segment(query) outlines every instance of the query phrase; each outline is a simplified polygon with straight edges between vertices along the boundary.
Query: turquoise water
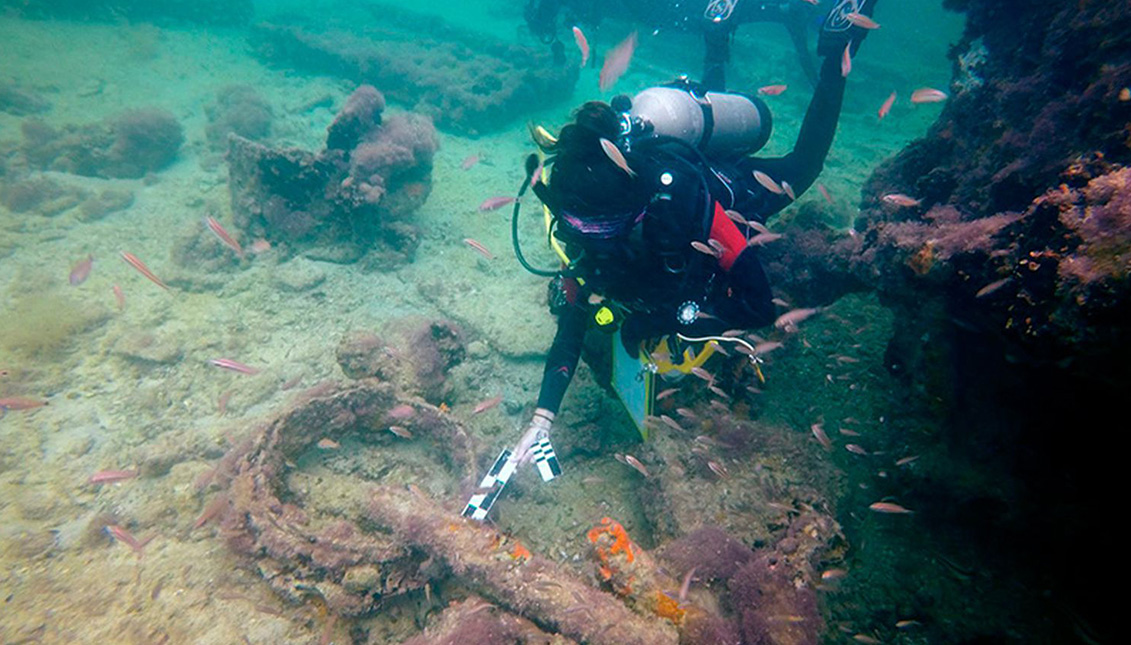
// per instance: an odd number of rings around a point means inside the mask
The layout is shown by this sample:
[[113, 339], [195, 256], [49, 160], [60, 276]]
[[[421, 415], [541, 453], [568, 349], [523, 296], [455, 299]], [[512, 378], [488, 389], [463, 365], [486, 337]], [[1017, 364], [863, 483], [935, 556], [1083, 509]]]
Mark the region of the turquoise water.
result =
[[[554, 325], [546, 309], [545, 280], [524, 273], [510, 251], [509, 208], [481, 213], [484, 198], [515, 193], [530, 144], [528, 121], [556, 131], [579, 103], [637, 91], [700, 68], [701, 42], [687, 33], [642, 30], [635, 58], [612, 92], [598, 90], [598, 67], [581, 68], [572, 91], [537, 106], [466, 125], [416, 86], [388, 89], [387, 115], [426, 111], [440, 123], [429, 176], [403, 180], [395, 189], [418, 205], [396, 213], [401, 226], [348, 258], [341, 248], [280, 242], [251, 249], [263, 230], [241, 229], [233, 207], [224, 127], [276, 148], [321, 149], [333, 117], [360, 83], [345, 72], [265, 59], [246, 24], [212, 26], [116, 11], [40, 11], [37, 3], [4, 2], [0, 26], [0, 157], [0, 397], [10, 400], [0, 424], [0, 643], [398, 643], [413, 637], [474, 586], [443, 567], [430, 572], [428, 585], [389, 594], [371, 610], [337, 618], [328, 591], [279, 593], [269, 582], [287, 560], [231, 549], [233, 525], [197, 524], [225, 484], [207, 479], [225, 454], [288, 409], [320, 395], [307, 389], [343, 380], [343, 347], [380, 347], [375, 360], [408, 400], [442, 408], [472, 439], [460, 457], [482, 471], [500, 449], [516, 442], [532, 411]], [[522, 473], [499, 503], [498, 528], [593, 588], [601, 584], [585, 533], [604, 516], [616, 518], [643, 549], [656, 549], [699, 523], [720, 525], [750, 548], [774, 544], [788, 521], [807, 509], [840, 523], [815, 538], [824, 556], [797, 571], [797, 584], [815, 590], [822, 642], [963, 642], [986, 633], [1035, 640], [1036, 597], [980, 562], [977, 549], [916, 529], [915, 518], [870, 514], [871, 486], [897, 471], [897, 457], [946, 462], [947, 454], [909, 452], [862, 460], [840, 448], [852, 442], [884, 444], [896, 430], [910, 434], [904, 445], [930, 451], [934, 428], [901, 412], [902, 386], [882, 365], [892, 320], [874, 296], [857, 294], [832, 304], [766, 363], [763, 395], [731, 404], [683, 437], [661, 430], [645, 445], [587, 367], [578, 372], [553, 431], [566, 474], [546, 486]], [[850, 74], [836, 140], [819, 181], [834, 199], [830, 207], [814, 189], [779, 216], [780, 224], [815, 208], [829, 229], [847, 234], [857, 213], [861, 186], [877, 165], [926, 132], [941, 108], [906, 101], [912, 89], [949, 85], [947, 48], [960, 37], [964, 18], [926, 0], [884, 3]], [[287, 455], [284, 501], [308, 507], [317, 522], [362, 516], [367, 485], [413, 485], [456, 512], [465, 500], [466, 476], [434, 453], [461, 448], [441, 441], [430, 453], [345, 433], [321, 449], [315, 427], [304, 452]], [[338, 1], [258, 3], [254, 18], [319, 30], [328, 17], [366, 28], [390, 66], [422, 34], [459, 43], [464, 61], [520, 46], [544, 57], [546, 49], [524, 26], [521, 2], [397, 3], [440, 23]], [[811, 94], [786, 32], [776, 24], [743, 25], [734, 40], [727, 82], [737, 90], [785, 83], [789, 90], [768, 99], [776, 129], [763, 154], [789, 151]], [[695, 471], [691, 436], [716, 436], [729, 416], [754, 429], [753, 452], [737, 460], [718, 450], [726, 478]], [[164, 127], [184, 138], [168, 159], [141, 155], [170, 142], [147, 140], [136, 151], [106, 132], [131, 109], [166, 114], [133, 121], [148, 135]], [[598, 57], [638, 26], [616, 16], [586, 31]], [[424, 321], [443, 321], [460, 328], [459, 361], [435, 352]], [[683, 382], [678, 396], [704, 420], [711, 413], [700, 383]], [[242, 243], [243, 260], [216, 241], [202, 220], [212, 216]], [[107, 526], [121, 526], [146, 543], [143, 556], [109, 535]], [[962, 490], [1007, 485], [990, 473], [968, 472]], [[169, 288], [164, 290], [121, 259], [123, 252], [140, 258]], [[138, 476], [113, 484], [90, 484], [92, 474], [124, 469]], [[521, 223], [527, 246], [537, 248], [542, 226], [532, 214]], [[645, 479], [613, 456], [638, 454], [653, 471]], [[838, 448], [830, 455], [813, 438], [812, 425], [822, 424]], [[423, 76], [462, 61], [443, 59], [408, 68]], [[223, 96], [241, 95], [241, 112], [224, 121]], [[427, 360], [444, 366], [442, 385], [420, 372]], [[254, 367], [252, 374], [217, 368], [218, 357]], [[900, 98], [882, 122], [875, 113], [893, 90]], [[70, 275], [86, 257], [94, 257], [87, 277]], [[690, 605], [727, 591], [702, 587]], [[492, 251], [490, 260], [468, 248], [468, 237]], [[501, 404], [476, 414], [475, 405], [501, 395]], [[566, 54], [575, 61], [572, 38], [561, 28]], [[531, 258], [546, 266], [553, 256], [536, 248]], [[357, 341], [363, 332], [378, 334], [380, 344]], [[537, 607], [524, 614], [547, 629]]]

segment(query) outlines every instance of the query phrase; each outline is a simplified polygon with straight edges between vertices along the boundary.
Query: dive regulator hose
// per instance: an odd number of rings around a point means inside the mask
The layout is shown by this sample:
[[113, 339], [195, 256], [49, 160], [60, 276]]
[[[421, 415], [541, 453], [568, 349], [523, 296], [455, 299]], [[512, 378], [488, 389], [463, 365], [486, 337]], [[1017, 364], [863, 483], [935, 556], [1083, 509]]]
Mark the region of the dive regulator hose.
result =
[[527, 157], [526, 164], [526, 174], [524, 180], [517, 193], [512, 213], [512, 223], [511, 228], [513, 249], [518, 260], [524, 269], [532, 274], [542, 277], [557, 277], [561, 271], [557, 268], [550, 270], [536, 268], [527, 261], [520, 247], [518, 228], [518, 222], [521, 209], [521, 199], [532, 184], [533, 173], [537, 170], [539, 161], [536, 155], [532, 154]]

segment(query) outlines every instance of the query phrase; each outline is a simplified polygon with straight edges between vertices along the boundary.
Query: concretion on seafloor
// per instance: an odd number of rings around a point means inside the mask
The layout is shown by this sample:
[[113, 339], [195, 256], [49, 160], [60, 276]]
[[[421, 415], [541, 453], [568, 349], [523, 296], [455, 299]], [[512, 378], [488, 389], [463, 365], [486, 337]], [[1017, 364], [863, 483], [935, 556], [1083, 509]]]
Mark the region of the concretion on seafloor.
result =
[[[372, 611], [383, 598], [422, 588], [437, 572], [432, 568], [433, 560], [410, 548], [403, 534], [374, 531], [364, 517], [367, 484], [388, 478], [402, 486], [414, 481], [440, 495], [455, 495], [463, 482], [474, 478], [472, 442], [458, 421], [423, 401], [400, 396], [392, 385], [373, 381], [360, 381], [346, 385], [325, 385], [314, 388], [226, 457], [221, 466], [231, 481], [222, 499], [222, 533], [235, 550], [249, 557], [275, 590], [293, 600], [317, 595], [337, 614], [359, 615]], [[391, 421], [412, 433], [409, 440], [387, 431]], [[329, 452], [325, 439], [342, 447]]]
[[560, 635], [550, 634], [540, 629], [532, 622], [508, 612], [478, 597], [474, 597], [453, 603], [442, 612], [439, 617], [420, 634], [402, 642], [401, 645], [471, 645], [479, 643], [511, 643], [517, 645], [571, 645], [577, 642]]
[[544, 629], [593, 645], [660, 645], [678, 642], [678, 634], [668, 621], [639, 615], [631, 611], [615, 596], [598, 590], [572, 576], [544, 557], [531, 553], [519, 543], [488, 527], [459, 517], [454, 510], [442, 507], [429, 498], [394, 487], [382, 486], [373, 493], [369, 514], [372, 521], [381, 526], [392, 528], [394, 534], [411, 542], [412, 547], [444, 562], [458, 580], [486, 598], [532, 621]]
[[316, 23], [311, 17], [279, 19], [258, 24], [250, 37], [259, 56], [272, 64], [342, 77], [355, 82], [376, 84], [394, 102], [431, 117], [443, 129], [471, 135], [496, 130], [517, 119], [570, 98], [579, 73], [576, 65], [555, 65], [547, 48], [519, 46], [477, 31], [465, 30], [437, 17], [412, 12], [401, 8], [367, 3], [350, 16], [346, 6]]

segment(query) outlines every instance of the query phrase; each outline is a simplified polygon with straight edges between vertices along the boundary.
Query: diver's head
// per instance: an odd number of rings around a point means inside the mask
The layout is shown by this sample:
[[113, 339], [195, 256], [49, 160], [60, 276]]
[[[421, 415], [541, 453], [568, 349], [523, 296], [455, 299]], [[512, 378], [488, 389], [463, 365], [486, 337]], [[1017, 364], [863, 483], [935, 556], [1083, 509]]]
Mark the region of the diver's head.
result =
[[[555, 158], [547, 189], [539, 195], [556, 216], [560, 232], [591, 239], [611, 239], [627, 234], [640, 219], [651, 197], [644, 181], [628, 173], [614, 162], [602, 147], [601, 140], [616, 142], [621, 133], [621, 116], [606, 103], [593, 101], [580, 106], [573, 122], [563, 127], [557, 140], [550, 149]], [[633, 155], [624, 155], [630, 166], [637, 160]]]

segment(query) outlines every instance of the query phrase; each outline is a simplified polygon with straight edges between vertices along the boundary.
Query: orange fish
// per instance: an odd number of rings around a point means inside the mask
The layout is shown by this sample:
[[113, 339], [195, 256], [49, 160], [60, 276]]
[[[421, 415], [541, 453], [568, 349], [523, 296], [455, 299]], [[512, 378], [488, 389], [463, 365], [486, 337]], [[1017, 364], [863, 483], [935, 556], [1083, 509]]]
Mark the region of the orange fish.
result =
[[847, 77], [851, 71], [852, 67], [852, 63], [850, 51], [850, 44], [845, 46], [841, 61], [841, 69], [842, 77]]
[[607, 157], [619, 168], [631, 177], [635, 177], [636, 173], [628, 166], [627, 162], [619, 148], [612, 142], [603, 137], [599, 139], [603, 151]]
[[233, 250], [242, 260], [244, 257], [244, 253], [241, 246], [221, 225], [215, 218], [208, 216], [205, 219], [206, 225], [222, 244]]
[[484, 400], [477, 404], [473, 410], [472, 414], [475, 415], [479, 414], [497, 406], [502, 401], [503, 397], [502, 395], [497, 395], [497, 396]]
[[599, 89], [603, 92], [611, 88], [627, 69], [637, 46], [637, 34], [634, 30], [630, 35], [606, 55], [599, 78]]
[[112, 288], [114, 294], [118, 309], [123, 310], [125, 306], [125, 297], [123, 292], [120, 286], [115, 283]]
[[921, 205], [921, 200], [916, 199], [901, 193], [890, 193], [882, 196], [882, 201], [891, 204], [902, 207], [912, 207]]
[[897, 97], [897, 93], [893, 91], [880, 107], [878, 111], [878, 119], [882, 120], [890, 111]]
[[130, 253], [122, 251], [120, 254], [123, 260], [133, 267], [149, 280], [166, 290], [170, 289], [165, 283], [152, 273], [152, 271], [138, 258], [134, 255]]
[[12, 397], [0, 398], [0, 411], [16, 411], [32, 409], [48, 405], [48, 402], [40, 399], [35, 399], [27, 397], [16, 396]]
[[757, 90], [758, 94], [768, 96], [776, 96], [781, 94], [787, 90], [787, 85], [783, 84], [774, 84], [761, 87]]
[[869, 509], [875, 512], [890, 514], [910, 514], [914, 512], [898, 504], [887, 502], [877, 502], [870, 505]]
[[471, 238], [465, 238], [463, 241], [469, 246], [488, 260], [493, 260], [494, 256], [483, 244]]
[[754, 169], [753, 173], [752, 173], [757, 182], [771, 192], [778, 194], [783, 194], [784, 191], [780, 185], [765, 173]]
[[945, 101], [949, 96], [944, 92], [933, 88], [924, 87], [914, 91], [911, 96], [911, 102], [915, 104], [930, 103]]
[[877, 29], [881, 26], [868, 16], [855, 12], [844, 14], [844, 17], [847, 21], [856, 26], [864, 29], [871, 30]]
[[589, 59], [590, 51], [589, 44], [586, 37], [580, 28], [575, 25], [572, 29], [575, 42], [581, 54], [581, 60], [580, 67], [584, 68]]

